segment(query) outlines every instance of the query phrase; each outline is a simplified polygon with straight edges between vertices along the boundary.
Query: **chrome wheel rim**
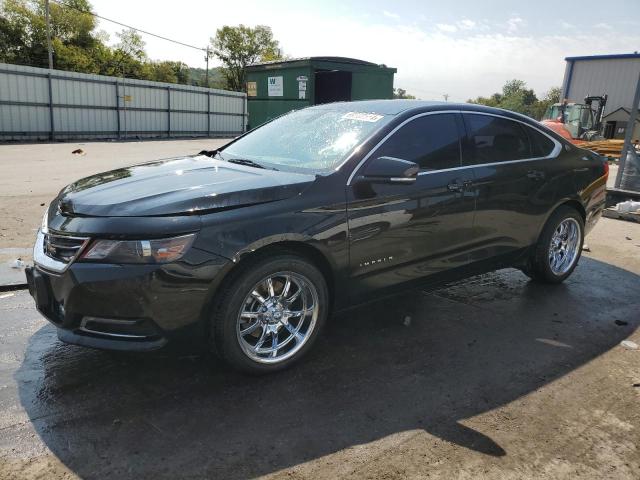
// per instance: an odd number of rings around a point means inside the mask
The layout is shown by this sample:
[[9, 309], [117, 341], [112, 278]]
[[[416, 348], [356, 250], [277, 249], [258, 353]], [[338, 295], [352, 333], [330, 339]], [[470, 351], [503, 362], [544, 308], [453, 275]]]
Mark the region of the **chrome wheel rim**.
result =
[[317, 290], [310, 280], [300, 274], [286, 271], [272, 274], [257, 282], [244, 299], [237, 318], [237, 338], [244, 353], [253, 361], [270, 364], [282, 362], [296, 354], [306, 343], [314, 331], [319, 311]]
[[581, 231], [580, 226], [576, 220], [572, 218], [565, 218], [557, 227], [551, 239], [549, 250], [549, 263], [551, 271], [555, 275], [562, 275], [569, 271], [574, 264], [579, 254]]

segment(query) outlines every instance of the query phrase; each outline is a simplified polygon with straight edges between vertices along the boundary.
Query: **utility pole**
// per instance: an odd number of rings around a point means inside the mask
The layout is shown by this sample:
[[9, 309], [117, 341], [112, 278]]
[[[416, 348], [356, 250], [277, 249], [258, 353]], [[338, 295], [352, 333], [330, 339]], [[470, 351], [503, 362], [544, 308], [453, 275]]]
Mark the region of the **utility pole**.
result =
[[49, 69], [53, 69], [53, 57], [51, 39], [50, 13], [49, 0], [45, 0], [45, 6], [46, 28], [47, 45], [48, 53], [48, 59]]
[[206, 63], [206, 67], [205, 82], [207, 89], [209, 86], [209, 61], [210, 53], [209, 46], [207, 46], [206, 51], [206, 58], [205, 56]]

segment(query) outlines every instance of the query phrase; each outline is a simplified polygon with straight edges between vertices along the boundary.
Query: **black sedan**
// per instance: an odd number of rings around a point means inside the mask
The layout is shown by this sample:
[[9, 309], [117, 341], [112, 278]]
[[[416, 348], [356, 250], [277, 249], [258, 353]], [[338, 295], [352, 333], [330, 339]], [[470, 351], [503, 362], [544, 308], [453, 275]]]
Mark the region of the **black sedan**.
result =
[[207, 346], [236, 368], [257, 373], [279, 370], [301, 358], [314, 342], [331, 313], [379, 295], [418, 286], [430, 287], [502, 267], [517, 267], [537, 282], [560, 283], [569, 276], [578, 263], [584, 238], [603, 211], [608, 166], [600, 156], [572, 145], [535, 121], [515, 113], [473, 105], [396, 100], [327, 104], [289, 113], [238, 138], [218, 150], [142, 164], [85, 178], [63, 189], [45, 213], [34, 249], [34, 266], [26, 271], [30, 289], [39, 311], [57, 326], [60, 340], [90, 347], [139, 351], [156, 349], [182, 340]]

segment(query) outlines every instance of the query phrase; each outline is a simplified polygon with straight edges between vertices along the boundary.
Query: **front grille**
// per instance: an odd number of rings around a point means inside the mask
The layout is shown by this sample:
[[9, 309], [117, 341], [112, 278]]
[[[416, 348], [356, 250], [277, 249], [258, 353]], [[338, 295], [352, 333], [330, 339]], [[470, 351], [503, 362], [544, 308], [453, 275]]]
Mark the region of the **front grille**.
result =
[[51, 258], [66, 263], [71, 262], [80, 252], [87, 242], [88, 238], [75, 237], [59, 235], [50, 233], [46, 233], [44, 237], [43, 249], [45, 254]]

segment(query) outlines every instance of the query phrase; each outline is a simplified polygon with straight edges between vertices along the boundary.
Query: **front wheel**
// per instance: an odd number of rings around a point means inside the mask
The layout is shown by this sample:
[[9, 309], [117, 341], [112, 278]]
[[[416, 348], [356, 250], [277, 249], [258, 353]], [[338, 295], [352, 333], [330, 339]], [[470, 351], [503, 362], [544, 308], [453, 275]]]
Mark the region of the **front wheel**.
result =
[[284, 254], [258, 260], [244, 266], [234, 276], [218, 296], [211, 321], [212, 338], [215, 351], [232, 366], [249, 373], [267, 373], [282, 369], [301, 358], [312, 345], [324, 323], [328, 312], [328, 290], [323, 275], [313, 264], [297, 256]]
[[584, 222], [581, 215], [573, 208], [566, 206], [562, 206], [555, 211], [549, 219], [542, 232], [532, 255], [524, 272], [534, 280], [546, 283], [560, 283], [570, 276], [576, 266], [581, 255], [584, 237]]

